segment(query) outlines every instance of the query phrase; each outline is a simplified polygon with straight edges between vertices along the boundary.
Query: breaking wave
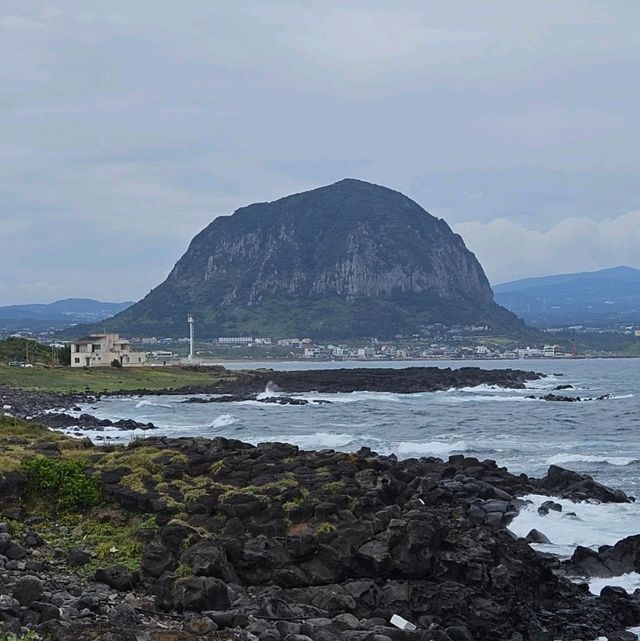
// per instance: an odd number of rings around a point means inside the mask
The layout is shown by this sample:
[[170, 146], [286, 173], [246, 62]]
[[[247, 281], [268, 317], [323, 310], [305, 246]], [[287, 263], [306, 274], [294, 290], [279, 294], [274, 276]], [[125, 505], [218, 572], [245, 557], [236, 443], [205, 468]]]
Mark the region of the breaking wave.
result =
[[636, 572], [631, 572], [619, 576], [606, 578], [594, 578], [589, 581], [589, 588], [592, 594], [596, 595], [600, 595], [601, 590], [606, 586], [612, 586], [621, 587], [626, 590], [627, 593], [632, 594], [636, 589], [640, 588], [640, 574]]
[[172, 405], [160, 403], [159, 402], [155, 402], [143, 399], [138, 402], [135, 407], [136, 409], [148, 406], [153, 407], [158, 407], [168, 409], [172, 409]]
[[463, 452], [468, 450], [468, 446], [465, 441], [462, 440], [451, 443], [447, 443], [438, 441], [426, 442], [401, 442], [394, 448], [399, 456], [404, 456], [413, 455], [426, 456], [430, 455], [435, 456], [447, 455], [456, 452]]
[[637, 460], [631, 457], [612, 457], [604, 455], [589, 455], [566, 453], [559, 453], [546, 459], [546, 463], [550, 465], [555, 465], [572, 462], [601, 463], [605, 463], [616, 466], [625, 466], [630, 464]]
[[231, 414], [224, 414], [217, 417], [208, 427], [215, 428], [219, 428], [231, 425], [237, 422], [237, 418]]

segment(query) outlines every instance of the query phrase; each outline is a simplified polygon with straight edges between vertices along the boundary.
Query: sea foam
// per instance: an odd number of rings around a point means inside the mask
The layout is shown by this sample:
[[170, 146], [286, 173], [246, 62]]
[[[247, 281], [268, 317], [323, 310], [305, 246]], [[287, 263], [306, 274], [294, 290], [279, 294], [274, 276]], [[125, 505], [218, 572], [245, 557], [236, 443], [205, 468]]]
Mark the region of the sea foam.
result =
[[520, 537], [524, 537], [534, 528], [545, 534], [551, 540], [551, 545], [534, 545], [538, 549], [556, 554], [564, 558], [570, 557], [577, 546], [596, 548], [601, 545], [612, 545], [621, 539], [640, 532], [640, 505], [633, 503], [610, 503], [604, 504], [587, 502], [575, 503], [569, 500], [552, 497], [554, 501], [562, 505], [562, 512], [550, 511], [545, 515], [538, 514], [537, 508], [545, 501], [549, 501], [550, 497], [535, 494], [521, 497], [531, 502], [524, 506], [510, 524], [509, 529]]
[[640, 574], [636, 572], [631, 572], [619, 576], [606, 578], [594, 578], [588, 581], [590, 592], [595, 595], [600, 595], [601, 590], [606, 586], [611, 586], [622, 587], [630, 594], [640, 587]]
[[616, 466], [625, 466], [630, 464], [637, 460], [631, 457], [619, 457], [603, 455], [586, 455], [574, 453], [559, 453], [546, 459], [546, 464], [551, 465], [557, 465], [572, 462], [601, 463], [605, 463]]
[[237, 418], [231, 414], [224, 414], [217, 417], [208, 427], [214, 428], [218, 428], [228, 426], [233, 424], [237, 422]]
[[455, 442], [442, 442], [438, 441], [424, 442], [401, 442], [394, 448], [398, 455], [406, 457], [410, 455], [427, 456], [440, 456], [447, 455], [454, 452], [463, 452], [468, 450], [468, 444], [464, 441], [460, 440]]

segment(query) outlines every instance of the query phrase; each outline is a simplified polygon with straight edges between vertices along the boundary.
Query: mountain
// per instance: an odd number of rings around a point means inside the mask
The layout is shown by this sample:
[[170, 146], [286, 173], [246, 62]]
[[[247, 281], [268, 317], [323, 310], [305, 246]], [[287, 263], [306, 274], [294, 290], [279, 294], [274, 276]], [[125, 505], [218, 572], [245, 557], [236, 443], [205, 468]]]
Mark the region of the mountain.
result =
[[542, 327], [578, 325], [592, 325], [607, 326], [622, 323], [640, 323], [640, 270], [629, 267], [621, 266], [590, 272], [585, 272], [524, 279], [500, 284], [494, 287], [495, 300], [534, 325]]
[[494, 303], [492, 290], [479, 262], [444, 220], [433, 217], [405, 195], [387, 188], [348, 178], [334, 184], [266, 203], [256, 203], [237, 210], [233, 215], [217, 218], [196, 236], [164, 282], [136, 304], [104, 324], [109, 328], [131, 336], [150, 335], [186, 335], [186, 314], [194, 314], [198, 335], [207, 337], [236, 335], [309, 336], [316, 338], [342, 338], [413, 333], [432, 323], [488, 325], [495, 331], [515, 332], [525, 327], [519, 319]]
[[93, 323], [110, 317], [122, 311], [134, 303], [128, 302], [117, 303], [109, 302], [103, 302], [91, 299], [70, 298], [47, 304], [35, 304], [15, 305], [0, 307], [0, 329], [40, 331], [48, 329], [60, 329], [81, 323]]

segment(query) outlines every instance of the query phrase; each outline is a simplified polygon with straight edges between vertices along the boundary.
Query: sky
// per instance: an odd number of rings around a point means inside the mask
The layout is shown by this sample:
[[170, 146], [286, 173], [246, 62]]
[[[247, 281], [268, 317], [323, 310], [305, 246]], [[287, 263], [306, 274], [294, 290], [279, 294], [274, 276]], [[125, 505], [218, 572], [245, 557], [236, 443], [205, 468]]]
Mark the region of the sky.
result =
[[636, 80], [640, 62], [640, 2], [581, 0], [416, 0], [307, 0], [74, 1], [2, 0], [0, 12], [0, 304], [47, 302], [66, 296], [135, 301], [162, 281], [198, 231], [214, 219], [252, 202], [267, 201], [353, 176], [402, 191], [431, 213], [445, 219], [477, 255], [492, 283], [530, 276], [596, 269], [624, 264], [640, 268], [640, 86]]

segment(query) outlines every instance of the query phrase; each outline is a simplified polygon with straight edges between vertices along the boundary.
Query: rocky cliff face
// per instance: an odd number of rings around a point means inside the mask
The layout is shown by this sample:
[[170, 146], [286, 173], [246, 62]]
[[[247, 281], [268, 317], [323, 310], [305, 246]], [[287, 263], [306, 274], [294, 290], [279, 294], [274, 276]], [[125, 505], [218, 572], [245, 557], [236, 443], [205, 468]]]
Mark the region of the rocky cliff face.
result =
[[443, 220], [433, 217], [404, 195], [383, 187], [350, 179], [270, 203], [254, 204], [217, 219], [196, 236], [165, 282], [139, 303], [113, 319], [111, 327], [133, 334], [159, 330], [161, 326], [184, 333], [184, 318], [188, 312], [195, 313], [202, 331], [214, 335], [237, 333], [295, 334], [340, 337], [417, 332], [420, 326], [435, 322], [488, 324], [500, 329], [517, 327], [518, 319], [493, 303], [493, 293], [478, 260]]

